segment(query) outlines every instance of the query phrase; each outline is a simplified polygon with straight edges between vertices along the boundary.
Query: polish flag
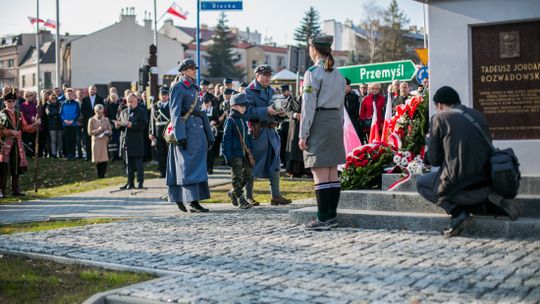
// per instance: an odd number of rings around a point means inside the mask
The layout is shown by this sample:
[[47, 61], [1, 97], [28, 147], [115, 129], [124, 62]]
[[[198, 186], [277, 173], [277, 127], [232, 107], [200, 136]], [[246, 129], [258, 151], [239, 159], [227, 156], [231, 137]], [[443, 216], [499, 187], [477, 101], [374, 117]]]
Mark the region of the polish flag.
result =
[[44, 23], [44, 20], [33, 17], [27, 16], [29, 17], [27, 17], [32, 25], [33, 25], [37, 22], [42, 23]]
[[373, 103], [373, 112], [372, 121], [371, 125], [369, 138], [368, 143], [372, 143], [374, 141], [380, 141], [380, 133], [378, 121], [378, 116], [375, 97]]
[[344, 144], [346, 155], [347, 155], [354, 150], [353, 149], [362, 145], [360, 140], [345, 108], [344, 111], [344, 115], [343, 113], [344, 123], [344, 129], [343, 136]]
[[168, 8], [167, 13], [168, 13], [177, 17], [187, 20], [188, 11], [181, 10], [183, 9], [175, 3], [174, 3]]
[[48, 27], [52, 29], [56, 29], [57, 24], [55, 23], [57, 22], [51, 19], [46, 19], [48, 20], [44, 23], [44, 27]]
[[388, 130], [392, 117], [392, 109], [393, 105], [392, 104], [392, 100], [391, 96], [392, 96], [391, 92], [389, 89], [387, 96], [387, 100], [385, 114], [383, 127], [382, 136], [382, 140], [383, 142], [387, 142], [388, 138], [390, 130]]

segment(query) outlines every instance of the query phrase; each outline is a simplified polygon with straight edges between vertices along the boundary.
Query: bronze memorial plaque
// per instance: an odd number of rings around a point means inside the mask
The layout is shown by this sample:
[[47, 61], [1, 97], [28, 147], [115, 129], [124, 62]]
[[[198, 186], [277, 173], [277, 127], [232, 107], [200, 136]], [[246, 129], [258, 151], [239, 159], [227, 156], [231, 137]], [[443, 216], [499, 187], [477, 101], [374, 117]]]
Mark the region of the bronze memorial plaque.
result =
[[487, 118], [494, 139], [502, 140], [513, 139], [540, 139], [540, 20], [471, 27], [472, 49], [473, 103], [474, 108], [484, 113]]

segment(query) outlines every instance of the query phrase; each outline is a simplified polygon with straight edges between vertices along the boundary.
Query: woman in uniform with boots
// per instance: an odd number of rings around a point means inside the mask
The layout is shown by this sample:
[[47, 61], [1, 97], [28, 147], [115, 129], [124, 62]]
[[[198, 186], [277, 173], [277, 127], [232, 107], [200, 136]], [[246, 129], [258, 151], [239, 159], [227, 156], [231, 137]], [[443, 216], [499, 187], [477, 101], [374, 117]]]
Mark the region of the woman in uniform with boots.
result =
[[196, 83], [196, 72], [198, 68], [192, 59], [184, 59], [181, 64], [179, 70], [181, 74], [177, 82], [172, 85], [170, 96], [171, 131], [174, 136], [168, 151], [168, 162], [166, 180], [168, 187], [168, 200], [177, 204], [181, 211], [188, 212], [184, 204], [188, 203], [192, 212], [206, 212], [210, 211], [200, 205], [198, 201], [210, 198], [206, 160], [208, 147], [213, 145], [214, 139], [206, 114], [201, 113], [201, 101], [198, 97], [199, 89]]
[[345, 152], [343, 140], [343, 110], [346, 81], [339, 71], [335, 70], [331, 46], [333, 42], [333, 36], [320, 34], [309, 37], [309, 56], [315, 64], [305, 72], [304, 78], [303, 101], [302, 106], [299, 138], [299, 147], [303, 152], [305, 167], [311, 169], [314, 178], [316, 198], [318, 207], [317, 217], [304, 227], [310, 230], [326, 230], [337, 226], [336, 213], [341, 188], [338, 176], [337, 165], [345, 163]]

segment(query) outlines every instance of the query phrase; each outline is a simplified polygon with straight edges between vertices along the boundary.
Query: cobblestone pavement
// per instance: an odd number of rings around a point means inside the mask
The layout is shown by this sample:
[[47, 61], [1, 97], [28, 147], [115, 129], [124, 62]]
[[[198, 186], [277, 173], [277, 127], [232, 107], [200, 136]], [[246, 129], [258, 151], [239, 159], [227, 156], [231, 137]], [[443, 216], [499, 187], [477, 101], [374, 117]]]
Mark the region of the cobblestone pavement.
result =
[[43, 232], [0, 236], [0, 251], [20, 251], [169, 271], [175, 274], [135, 287], [128, 287], [120, 291], [119, 295], [166, 302], [230, 303], [407, 303], [417, 300], [427, 303], [538, 303], [540, 299], [540, 243], [536, 240], [519, 240], [456, 238], [448, 240], [434, 234], [393, 231], [338, 229], [327, 232], [309, 232], [288, 223], [288, 209], [301, 207], [297, 204], [290, 207], [259, 207], [243, 212], [231, 208], [204, 214], [187, 215], [183, 214], [164, 218], [151, 218]]
[[[0, 223], [6, 224], [18, 222], [41, 221], [51, 218], [91, 218], [100, 217], [119, 218], [169, 216], [175, 213], [176, 206], [158, 198], [167, 194], [167, 187], [164, 179], [147, 179], [144, 184], [147, 189], [143, 190], [136, 190], [118, 191], [119, 185], [102, 189], [69, 195], [63, 197], [30, 201], [16, 204], [0, 205]], [[215, 169], [215, 174], [209, 176], [209, 185], [213, 186], [231, 182], [228, 168], [220, 167]]]

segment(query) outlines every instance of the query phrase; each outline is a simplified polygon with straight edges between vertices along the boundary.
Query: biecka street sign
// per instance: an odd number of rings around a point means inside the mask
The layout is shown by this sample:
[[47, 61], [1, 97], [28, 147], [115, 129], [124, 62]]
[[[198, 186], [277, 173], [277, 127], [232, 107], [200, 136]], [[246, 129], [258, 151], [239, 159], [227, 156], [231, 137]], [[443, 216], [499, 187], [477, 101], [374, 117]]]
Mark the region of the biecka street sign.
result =
[[209, 0], [211, 1], [202, 0], [200, 4], [201, 6], [201, 10], [205, 11], [208, 10], [217, 10], [221, 11], [226, 10], [243, 10], [243, 1], [241, 0], [231, 0], [233, 1], [228, 0], [224, 1], [220, 0]]
[[360, 65], [340, 67], [337, 68], [343, 75], [351, 80], [351, 84], [371, 83], [376, 82], [384, 83], [394, 81], [392, 80], [408, 81], [412, 80], [417, 70], [415, 64], [410, 60], [405, 60], [401, 61], [397, 61]]

